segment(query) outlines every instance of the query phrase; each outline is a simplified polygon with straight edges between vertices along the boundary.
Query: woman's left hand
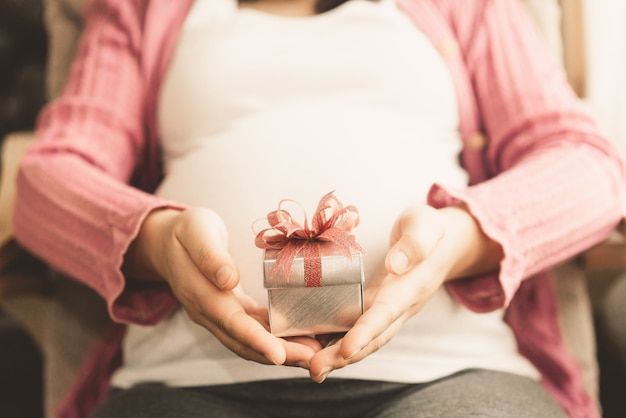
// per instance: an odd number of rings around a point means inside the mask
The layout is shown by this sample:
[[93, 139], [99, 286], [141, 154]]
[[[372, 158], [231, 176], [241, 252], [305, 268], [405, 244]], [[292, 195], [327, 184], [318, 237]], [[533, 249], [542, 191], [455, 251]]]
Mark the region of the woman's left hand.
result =
[[418, 312], [447, 279], [496, 269], [502, 255], [500, 247], [485, 236], [474, 218], [462, 207], [451, 207], [438, 210], [425, 205], [410, 208], [403, 212], [394, 225], [391, 236], [391, 247], [385, 258], [385, 268], [368, 286], [364, 293], [365, 313], [340, 340], [316, 353], [310, 362], [310, 378], [317, 382], [322, 382], [330, 372], [361, 360], [388, 343], [407, 320]]

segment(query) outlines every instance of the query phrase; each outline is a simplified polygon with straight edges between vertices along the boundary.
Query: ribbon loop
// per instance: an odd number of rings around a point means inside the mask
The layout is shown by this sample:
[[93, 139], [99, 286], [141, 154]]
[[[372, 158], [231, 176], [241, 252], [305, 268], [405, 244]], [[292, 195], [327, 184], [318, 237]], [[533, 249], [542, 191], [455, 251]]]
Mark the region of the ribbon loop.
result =
[[269, 227], [258, 232], [255, 239], [255, 245], [259, 248], [264, 249], [279, 250], [273, 271], [277, 272], [282, 269], [286, 280], [289, 281], [292, 265], [295, 258], [302, 254], [305, 264], [305, 287], [321, 286], [321, 279], [320, 242], [329, 242], [336, 245], [342, 255], [351, 257], [351, 249], [364, 253], [363, 249], [357, 242], [351, 232], [359, 223], [359, 216], [356, 207], [351, 205], [344, 207], [331, 191], [321, 198], [310, 225], [304, 212], [304, 224], [297, 223], [289, 212], [282, 208], [284, 203], [293, 201], [284, 200], [280, 202], [277, 210], [270, 212], [267, 216]]

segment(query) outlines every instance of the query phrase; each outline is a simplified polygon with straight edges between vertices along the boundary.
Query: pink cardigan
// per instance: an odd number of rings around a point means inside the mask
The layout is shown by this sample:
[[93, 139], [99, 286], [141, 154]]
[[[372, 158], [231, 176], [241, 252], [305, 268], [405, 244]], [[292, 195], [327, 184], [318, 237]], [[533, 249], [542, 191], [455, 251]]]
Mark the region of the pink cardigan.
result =
[[[503, 245], [505, 256], [498, 274], [467, 279], [448, 285], [454, 297], [471, 309], [482, 313], [507, 306], [506, 320], [517, 337], [520, 351], [541, 371], [543, 384], [572, 417], [596, 417], [594, 405], [582, 388], [580, 372], [563, 345], [557, 321], [557, 310], [546, 270], [606, 238], [619, 220], [624, 186], [623, 168], [617, 154], [580, 107], [561, 70], [543, 51], [543, 43], [515, 0], [398, 0], [400, 6], [438, 47], [449, 66], [458, 93], [461, 121], [460, 128], [465, 144], [462, 160], [470, 175], [471, 186], [458, 191], [435, 185], [430, 194], [430, 204], [439, 208], [463, 200], [488, 235]], [[125, 252], [147, 213], [160, 206], [180, 207], [177, 203], [164, 201], [151, 194], [160, 176], [156, 105], [159, 87], [192, 0], [92, 0], [86, 11], [87, 26], [64, 95], [45, 109], [38, 123], [38, 143], [21, 162], [14, 224], [17, 237], [22, 244], [50, 264], [94, 288], [107, 301], [111, 317], [118, 323], [155, 324], [177, 304], [168, 288], [127, 288], [120, 268]], [[59, 416], [82, 417], [106, 395], [108, 377], [119, 361], [119, 346], [124, 326], [117, 326], [113, 337], [101, 340]], [[135, 180], [145, 192], [127, 185]]]

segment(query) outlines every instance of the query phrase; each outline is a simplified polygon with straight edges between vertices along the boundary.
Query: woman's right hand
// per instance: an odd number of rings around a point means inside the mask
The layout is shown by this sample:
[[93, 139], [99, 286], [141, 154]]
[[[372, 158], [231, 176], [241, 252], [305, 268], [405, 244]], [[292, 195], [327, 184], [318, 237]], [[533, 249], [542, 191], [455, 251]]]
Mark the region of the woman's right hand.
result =
[[310, 358], [322, 348], [316, 340], [306, 337], [287, 340], [273, 336], [263, 318], [262, 309], [255, 306], [251, 299], [236, 290], [240, 278], [236, 264], [228, 251], [228, 235], [224, 223], [216, 213], [206, 209], [194, 208], [181, 211], [170, 209], [161, 209], [151, 212], [143, 222], [139, 233], [127, 253], [124, 264], [124, 272], [128, 277], [146, 280], [162, 280], [167, 282], [191, 319], [211, 332], [228, 348], [242, 358], [266, 364], [284, 364], [308, 368]]

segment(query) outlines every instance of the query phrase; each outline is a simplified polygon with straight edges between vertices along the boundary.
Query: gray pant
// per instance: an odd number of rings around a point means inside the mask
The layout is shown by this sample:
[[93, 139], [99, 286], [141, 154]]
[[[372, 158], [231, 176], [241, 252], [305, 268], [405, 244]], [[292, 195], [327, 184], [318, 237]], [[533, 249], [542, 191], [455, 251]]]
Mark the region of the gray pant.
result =
[[336, 379], [328, 379], [322, 384], [317, 384], [307, 379], [297, 379], [256, 382], [195, 388], [169, 388], [159, 384], [145, 384], [126, 390], [115, 390], [104, 404], [90, 418], [259, 418], [282, 417], [296, 418], [333, 417], [347, 418], [436, 417], [451, 417], [546, 418], [565, 417], [564, 412], [539, 383], [526, 378], [506, 373], [481, 370], [467, 370], [439, 380], [423, 384], [412, 384]]

